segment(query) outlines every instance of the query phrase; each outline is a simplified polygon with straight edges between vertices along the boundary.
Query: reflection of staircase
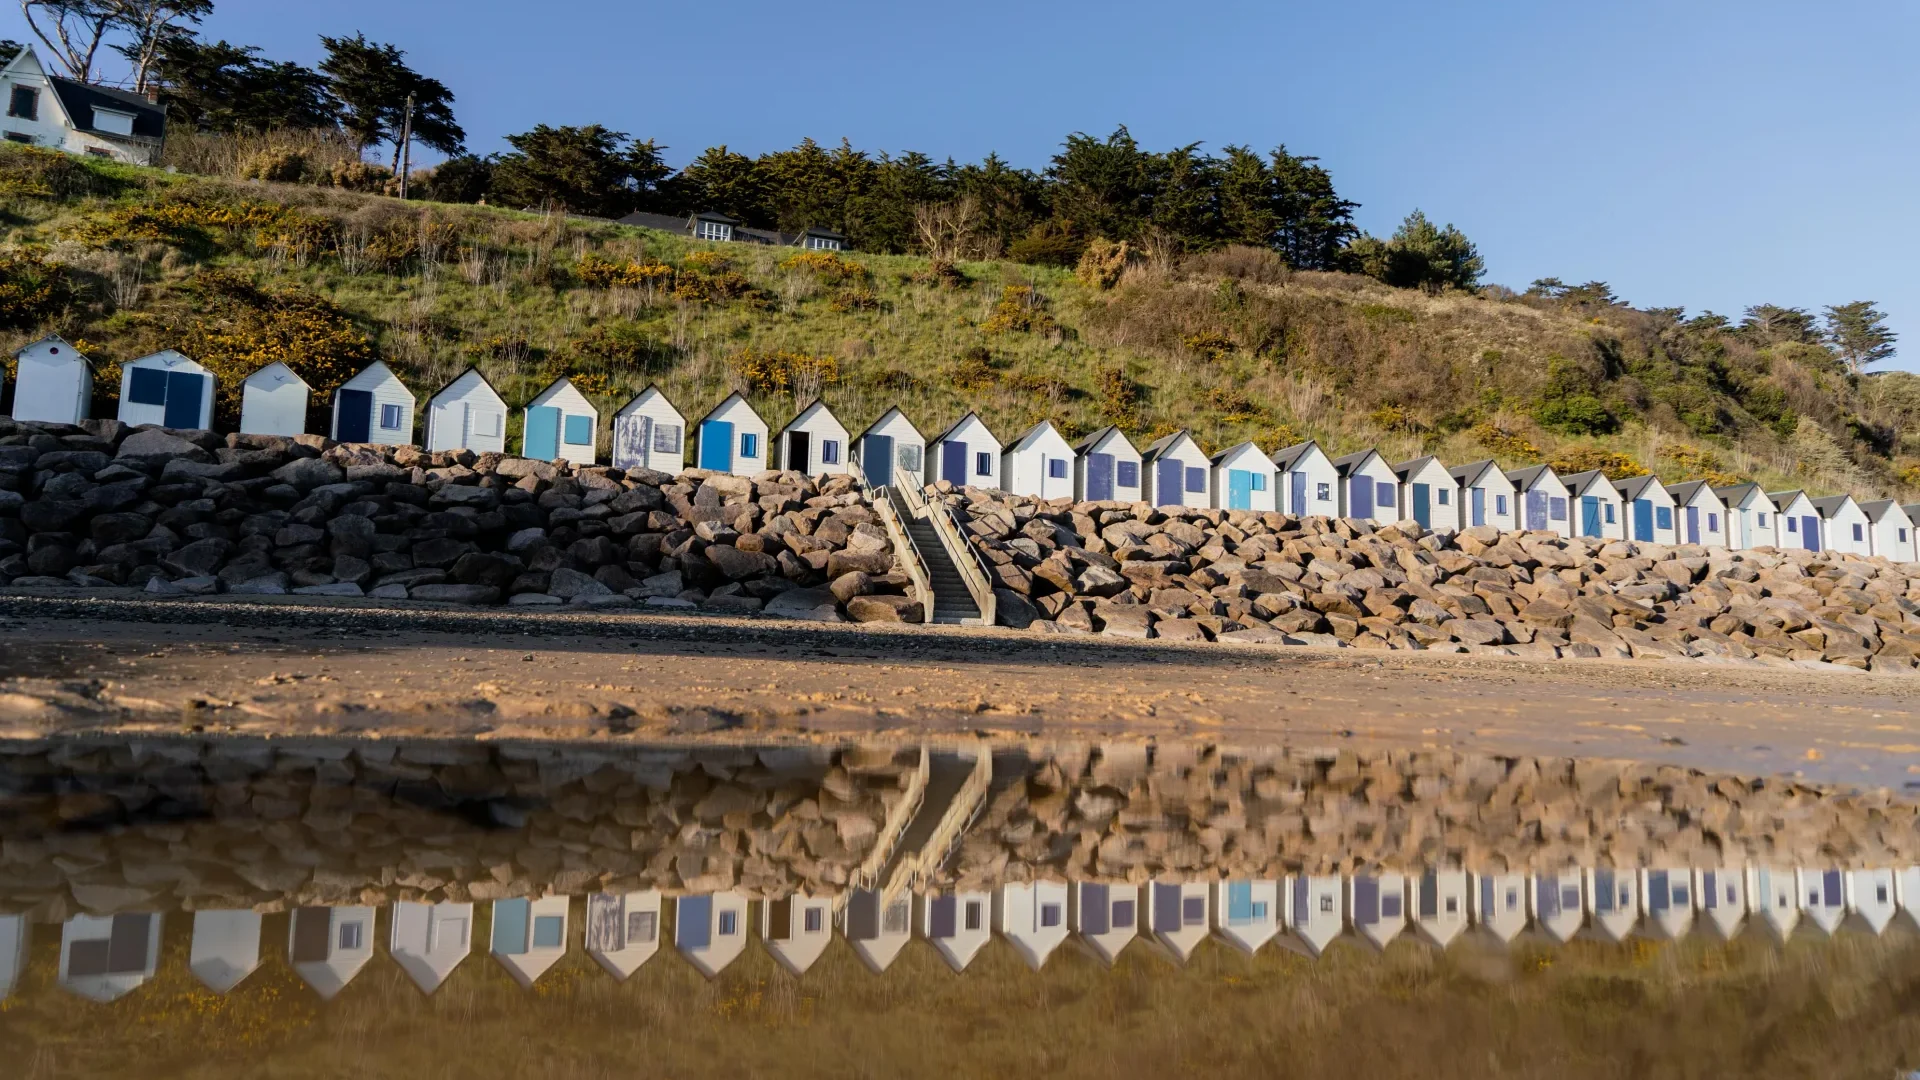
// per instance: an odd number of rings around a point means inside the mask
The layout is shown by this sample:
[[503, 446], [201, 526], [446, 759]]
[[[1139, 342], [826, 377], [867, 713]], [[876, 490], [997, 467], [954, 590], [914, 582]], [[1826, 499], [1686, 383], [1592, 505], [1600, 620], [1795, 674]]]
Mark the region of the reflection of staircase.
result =
[[[947, 551], [933, 522], [927, 516], [915, 516], [909, 511], [899, 514], [923, 563], [934, 598], [933, 610], [927, 621], [937, 623], [979, 623], [981, 613], [962, 575]], [[892, 497], [899, 498], [897, 489], [889, 492]]]

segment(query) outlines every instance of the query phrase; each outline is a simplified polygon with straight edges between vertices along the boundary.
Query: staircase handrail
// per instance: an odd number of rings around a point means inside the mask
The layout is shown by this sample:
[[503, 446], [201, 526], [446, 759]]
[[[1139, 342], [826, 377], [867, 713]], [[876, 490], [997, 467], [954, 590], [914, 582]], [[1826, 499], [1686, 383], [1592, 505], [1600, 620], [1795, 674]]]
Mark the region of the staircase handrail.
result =
[[975, 602], [983, 624], [989, 626], [996, 625], [996, 602], [989, 572], [981, 555], [968, 541], [951, 508], [942, 501], [929, 500], [921, 489], [918, 479], [904, 470], [896, 470], [895, 485], [902, 493], [916, 517], [924, 516], [932, 525]]
[[932, 622], [936, 599], [924, 555], [918, 548], [911, 531], [901, 519], [901, 509], [895, 505], [896, 500], [905, 501], [896, 486], [884, 485], [870, 491], [869, 499], [884, 524], [895, 547], [897, 564], [902, 564], [913, 583], [915, 594], [922, 606], [923, 620]]

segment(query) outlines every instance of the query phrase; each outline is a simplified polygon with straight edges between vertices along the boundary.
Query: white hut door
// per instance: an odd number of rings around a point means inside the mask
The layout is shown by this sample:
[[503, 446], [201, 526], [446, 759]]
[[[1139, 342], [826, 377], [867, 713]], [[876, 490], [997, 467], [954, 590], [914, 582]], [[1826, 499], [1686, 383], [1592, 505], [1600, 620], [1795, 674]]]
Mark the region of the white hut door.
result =
[[642, 415], [635, 415], [622, 422], [616, 419], [612, 460], [616, 467], [624, 468], [645, 467], [649, 466], [648, 453], [651, 441], [652, 418]]

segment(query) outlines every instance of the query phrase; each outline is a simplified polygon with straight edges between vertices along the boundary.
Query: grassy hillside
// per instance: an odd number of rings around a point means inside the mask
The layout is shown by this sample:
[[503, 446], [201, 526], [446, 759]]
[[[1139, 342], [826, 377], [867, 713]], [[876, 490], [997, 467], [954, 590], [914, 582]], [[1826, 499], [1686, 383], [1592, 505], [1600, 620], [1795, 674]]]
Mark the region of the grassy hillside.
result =
[[1705, 475], [1868, 495], [1920, 495], [1920, 379], [1900, 373], [1852, 378], [1825, 349], [1587, 297], [1531, 298], [1496, 289], [1433, 296], [1343, 274], [1291, 272], [1271, 252], [1235, 247], [1168, 265], [1111, 259], [1103, 275], [996, 262], [939, 264], [911, 256], [800, 256], [794, 250], [704, 242], [596, 221], [398, 200], [307, 186], [237, 183], [107, 165], [9, 147], [0, 152], [0, 326], [13, 346], [51, 329], [77, 342], [103, 368], [96, 415], [111, 415], [118, 363], [158, 348], [178, 348], [217, 369], [228, 386], [266, 361], [286, 359], [324, 394], [365, 361], [384, 357], [423, 395], [475, 363], [516, 407], [561, 373], [609, 408], [654, 381], [695, 417], [731, 389], [743, 389], [776, 427], [818, 391], [856, 431], [896, 402], [930, 435], [972, 408], [1005, 436], [1048, 417], [1072, 435], [1117, 422], [1139, 441], [1185, 426], [1211, 449], [1252, 438], [1270, 449], [1311, 436], [1337, 453], [1376, 443], [1393, 459], [1429, 451], [1453, 463], [1493, 455], [1510, 467], [1539, 461], [1660, 473], [1670, 481]]

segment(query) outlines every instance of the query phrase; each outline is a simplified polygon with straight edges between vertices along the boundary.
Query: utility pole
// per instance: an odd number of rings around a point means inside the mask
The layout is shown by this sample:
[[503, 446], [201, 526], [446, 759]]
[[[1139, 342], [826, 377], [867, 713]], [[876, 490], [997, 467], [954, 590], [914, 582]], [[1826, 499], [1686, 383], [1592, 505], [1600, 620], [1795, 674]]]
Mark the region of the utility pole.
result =
[[411, 123], [415, 99], [414, 94], [410, 92], [407, 97], [401, 132], [401, 163], [399, 181], [399, 197], [404, 202], [409, 196]]

